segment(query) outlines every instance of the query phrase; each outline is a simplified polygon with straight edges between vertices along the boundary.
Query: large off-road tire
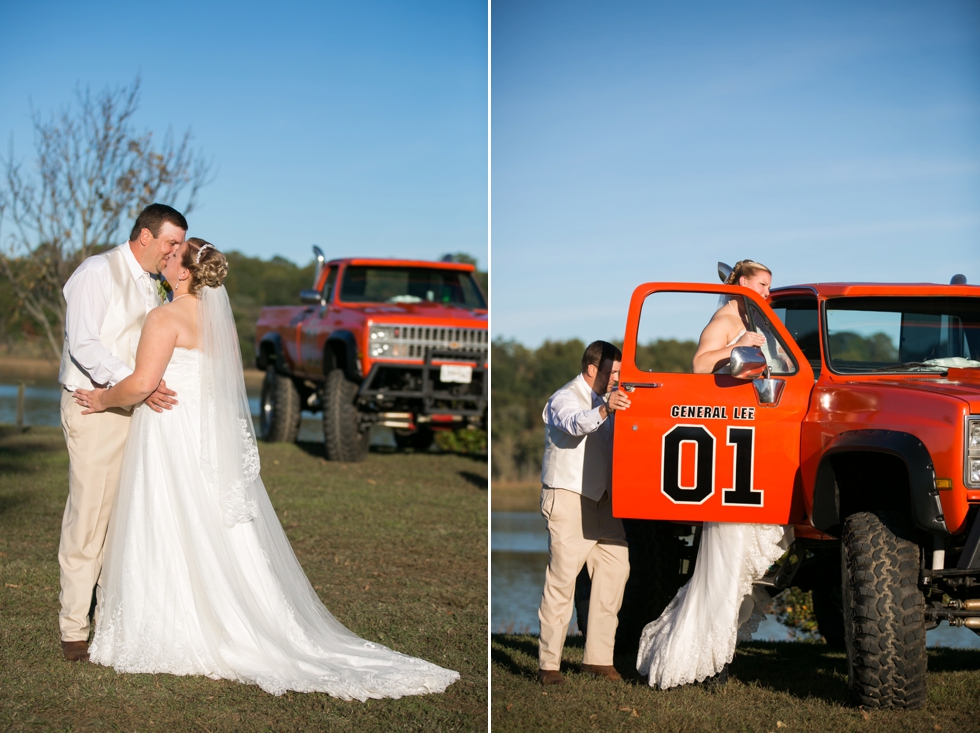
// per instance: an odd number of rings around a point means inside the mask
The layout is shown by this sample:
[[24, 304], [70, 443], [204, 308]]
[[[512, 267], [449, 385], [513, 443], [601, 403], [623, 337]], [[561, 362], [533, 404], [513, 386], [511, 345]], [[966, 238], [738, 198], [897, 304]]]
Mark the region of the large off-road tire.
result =
[[425, 452], [433, 445], [435, 434], [431, 428], [423, 427], [412, 433], [406, 434], [395, 432], [394, 437], [396, 444], [400, 449], [406, 449], [410, 448], [417, 452]]
[[324, 439], [327, 459], [332, 461], [357, 462], [364, 460], [368, 452], [369, 442], [369, 433], [359, 431], [358, 413], [355, 401], [359, 385], [347, 379], [342, 370], [337, 369], [328, 373], [322, 398]]
[[260, 401], [260, 434], [262, 439], [269, 442], [295, 442], [299, 431], [301, 418], [301, 403], [298, 389], [290, 377], [277, 373], [273, 365], [267, 369], [262, 387]]
[[924, 599], [918, 586], [919, 564], [919, 547], [907, 537], [911, 536], [909, 522], [899, 514], [860, 512], [845, 518], [842, 539], [842, 597], [850, 689], [861, 704], [868, 707], [918, 708], [927, 700], [926, 674], [927, 670]]

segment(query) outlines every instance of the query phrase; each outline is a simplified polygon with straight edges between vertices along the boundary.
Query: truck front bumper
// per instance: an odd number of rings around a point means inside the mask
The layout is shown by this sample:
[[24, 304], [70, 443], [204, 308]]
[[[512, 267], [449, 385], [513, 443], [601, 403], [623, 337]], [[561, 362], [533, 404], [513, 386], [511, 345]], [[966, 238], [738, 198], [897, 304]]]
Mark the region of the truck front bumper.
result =
[[[432, 349], [426, 351], [424, 363], [419, 365], [395, 363], [375, 362], [360, 386], [358, 393], [358, 402], [362, 405], [373, 403], [395, 402], [411, 406], [412, 411], [420, 415], [442, 415], [468, 417], [481, 417], [486, 413], [488, 401], [488, 372], [486, 367], [487, 353]], [[472, 379], [468, 384], [442, 382], [440, 378], [441, 365], [445, 363], [472, 365]]]

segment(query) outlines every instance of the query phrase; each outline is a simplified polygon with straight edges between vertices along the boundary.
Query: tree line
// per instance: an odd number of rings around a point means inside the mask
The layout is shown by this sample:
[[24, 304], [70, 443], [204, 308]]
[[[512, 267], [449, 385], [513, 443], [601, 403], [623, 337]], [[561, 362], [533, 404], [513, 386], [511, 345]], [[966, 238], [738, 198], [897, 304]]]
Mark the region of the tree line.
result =
[[[275, 256], [268, 260], [249, 256], [233, 250], [224, 253], [229, 261], [229, 272], [225, 283], [235, 318], [245, 366], [251, 366], [254, 362], [255, 325], [262, 307], [266, 305], [299, 305], [299, 290], [311, 287], [314, 269], [313, 261], [302, 267], [282, 257]], [[64, 329], [52, 313], [47, 329], [25, 305], [13, 288], [0, 288], [0, 352], [12, 355], [52, 359], [60, 356], [61, 342], [59, 337], [57, 353], [52, 349], [47, 330]], [[15, 272], [33, 267], [32, 257], [8, 259], [9, 267]], [[88, 254], [94, 254], [109, 247], [92, 247]], [[79, 263], [81, 258], [66, 269], [69, 275]], [[51, 297], [61, 297], [59, 289]]]
[[[504, 482], [535, 482], [540, 474], [544, 445], [544, 425], [541, 414], [550, 396], [581, 372], [581, 358], [586, 345], [581, 340], [547, 341], [536, 349], [530, 349], [513, 340], [495, 339], [491, 345], [491, 370], [492, 388], [491, 411], [491, 475], [493, 480]], [[697, 341], [679, 341], [671, 339], [655, 341], [639, 347], [640, 356], [651, 370], [668, 372], [690, 371]]]
[[[225, 282], [236, 323], [244, 365], [248, 368], [254, 364], [256, 323], [262, 308], [267, 305], [300, 305], [299, 292], [312, 286], [315, 262], [300, 266], [285, 258], [277, 255], [267, 260], [232, 250], [224, 253], [229, 263], [229, 271]], [[55, 357], [44, 327], [28, 309], [24, 308], [15, 289], [0, 287], [0, 353], [21, 356], [51, 358]], [[7, 260], [14, 270], [33, 267], [32, 258], [23, 257]], [[487, 285], [487, 273], [479, 271], [475, 275], [485, 293]], [[473, 258], [464, 254], [457, 254], [453, 257], [460, 261], [474, 262]], [[67, 270], [70, 275], [80, 260]], [[64, 328], [59, 324], [51, 324], [51, 328]], [[95, 253], [108, 247], [94, 249], [89, 253]], [[56, 356], [60, 356], [60, 339]]]

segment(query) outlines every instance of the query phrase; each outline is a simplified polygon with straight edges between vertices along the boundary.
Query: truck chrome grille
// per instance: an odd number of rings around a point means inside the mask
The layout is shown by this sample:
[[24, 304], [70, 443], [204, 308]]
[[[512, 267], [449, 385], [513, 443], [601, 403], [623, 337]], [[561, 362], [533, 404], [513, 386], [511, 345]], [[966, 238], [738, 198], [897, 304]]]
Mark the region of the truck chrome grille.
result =
[[487, 329], [384, 324], [371, 326], [370, 330], [368, 351], [371, 359], [425, 359], [426, 349], [450, 350], [464, 352], [487, 352], [489, 342]]

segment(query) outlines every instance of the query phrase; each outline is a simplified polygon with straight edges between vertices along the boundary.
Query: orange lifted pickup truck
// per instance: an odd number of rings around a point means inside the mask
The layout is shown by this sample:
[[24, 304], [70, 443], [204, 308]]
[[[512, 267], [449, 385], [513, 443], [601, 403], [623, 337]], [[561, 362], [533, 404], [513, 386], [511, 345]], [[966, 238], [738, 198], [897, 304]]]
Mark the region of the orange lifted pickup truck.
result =
[[312, 289], [300, 293], [306, 306], [264, 307], [257, 324], [256, 366], [266, 372], [260, 401], [261, 435], [267, 441], [295, 441], [303, 409], [322, 412], [326, 453], [329, 460], [358, 461], [366, 456], [371, 426], [392, 427], [398, 445], [424, 449], [432, 445], [434, 430], [486, 426], [488, 331], [487, 306], [470, 264], [390, 259], [350, 258], [327, 261], [316, 246], [317, 265]]
[[[634, 576], [641, 585], [666, 588], [658, 601], [625, 603], [639, 618], [621, 620], [630, 635], [653, 618], [693, 566], [699, 522], [793, 524], [796, 540], [785, 559], [762, 582], [775, 590], [793, 585], [812, 591], [820, 630], [830, 643], [846, 647], [850, 687], [862, 705], [915, 708], [926, 701], [926, 631], [942, 621], [980, 631], [980, 288], [968, 285], [831, 283], [775, 288], [766, 302], [754, 291], [739, 286], [648, 282], [633, 291], [625, 335], [620, 387], [630, 393], [631, 408], [617, 416], [613, 464], [613, 512], [627, 522]], [[694, 339], [720, 304], [720, 296], [742, 300], [752, 328], [766, 337], [763, 347], [736, 347], [729, 367], [713, 374], [663, 372], [638, 345], [659, 339], [678, 323], [689, 324]]]

